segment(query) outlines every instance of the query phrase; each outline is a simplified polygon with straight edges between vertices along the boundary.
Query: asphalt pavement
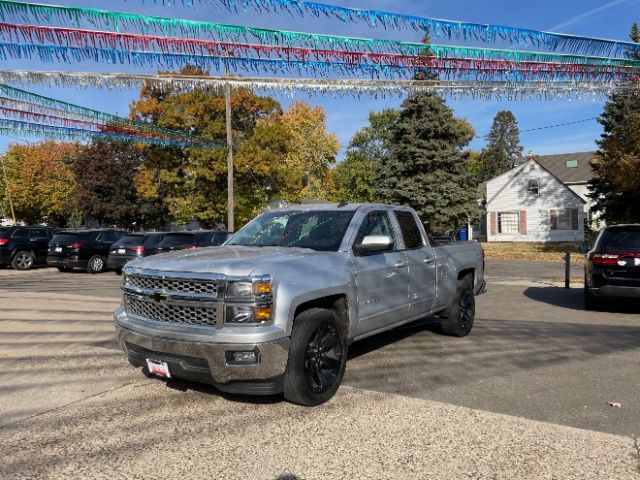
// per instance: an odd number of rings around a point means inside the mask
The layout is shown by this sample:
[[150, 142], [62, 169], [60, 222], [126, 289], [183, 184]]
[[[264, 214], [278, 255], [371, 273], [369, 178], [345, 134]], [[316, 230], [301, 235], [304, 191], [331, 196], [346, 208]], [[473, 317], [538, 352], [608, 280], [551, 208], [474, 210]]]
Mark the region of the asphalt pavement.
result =
[[[443, 336], [432, 318], [353, 344], [343, 387], [329, 404], [310, 410], [288, 404], [279, 397], [261, 399], [223, 395], [209, 387], [186, 382], [170, 385], [145, 378], [128, 364], [113, 342], [112, 312], [119, 304], [119, 277], [112, 273], [93, 275], [41, 269], [28, 272], [0, 271], [0, 449], [4, 454], [2, 478], [388, 478], [516, 478], [520, 479], [639, 478], [631, 437], [640, 433], [640, 381], [637, 375], [640, 359], [640, 312], [632, 304], [611, 312], [584, 312], [580, 290], [555, 287], [553, 281], [563, 266], [525, 262], [488, 261], [489, 292], [477, 299], [477, 321], [471, 336], [461, 339]], [[621, 403], [620, 409], [609, 406], [607, 402]]]

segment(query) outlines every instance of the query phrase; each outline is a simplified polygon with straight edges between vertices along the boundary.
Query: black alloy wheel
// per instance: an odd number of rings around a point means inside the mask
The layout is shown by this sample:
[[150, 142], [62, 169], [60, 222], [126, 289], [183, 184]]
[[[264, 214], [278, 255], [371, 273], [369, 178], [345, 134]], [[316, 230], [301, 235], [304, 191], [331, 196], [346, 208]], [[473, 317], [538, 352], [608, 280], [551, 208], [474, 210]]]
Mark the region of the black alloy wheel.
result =
[[470, 274], [458, 280], [455, 297], [450, 306], [444, 312], [440, 314], [441, 322], [441, 326], [445, 334], [460, 337], [466, 337], [471, 331], [474, 323], [475, 313], [475, 298], [473, 290], [473, 278]]
[[305, 359], [305, 372], [307, 376], [307, 381], [314, 393], [323, 393], [329, 390], [335, 383], [340, 373], [342, 362], [343, 354], [337, 329], [332, 325], [328, 323], [321, 323], [312, 334], [310, 340], [307, 345], [307, 349]]
[[294, 321], [290, 345], [288, 362], [284, 380], [285, 398], [291, 402], [306, 406], [315, 406], [323, 403], [331, 399], [338, 389], [342, 381], [346, 366], [348, 348], [346, 330], [334, 311], [320, 308], [312, 308], [298, 315]]

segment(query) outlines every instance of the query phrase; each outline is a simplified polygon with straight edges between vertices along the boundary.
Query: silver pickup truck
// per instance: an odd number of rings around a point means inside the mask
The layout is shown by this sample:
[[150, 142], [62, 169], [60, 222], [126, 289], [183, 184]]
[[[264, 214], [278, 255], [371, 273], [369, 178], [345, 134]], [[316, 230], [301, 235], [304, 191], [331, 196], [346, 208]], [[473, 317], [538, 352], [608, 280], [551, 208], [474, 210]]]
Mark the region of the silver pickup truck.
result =
[[432, 314], [439, 315], [444, 333], [462, 337], [470, 333], [475, 315], [475, 295], [484, 292], [484, 263], [482, 247], [475, 241], [432, 247], [415, 211], [406, 207], [368, 204], [328, 204], [299, 206], [261, 213], [222, 246], [158, 255], [133, 261], [124, 270], [122, 307], [114, 314], [118, 341], [133, 365], [142, 368], [146, 375], [193, 380], [208, 383], [225, 392], [261, 395], [283, 393], [287, 400], [304, 405], [318, 405], [333, 397], [344, 376], [349, 344]]

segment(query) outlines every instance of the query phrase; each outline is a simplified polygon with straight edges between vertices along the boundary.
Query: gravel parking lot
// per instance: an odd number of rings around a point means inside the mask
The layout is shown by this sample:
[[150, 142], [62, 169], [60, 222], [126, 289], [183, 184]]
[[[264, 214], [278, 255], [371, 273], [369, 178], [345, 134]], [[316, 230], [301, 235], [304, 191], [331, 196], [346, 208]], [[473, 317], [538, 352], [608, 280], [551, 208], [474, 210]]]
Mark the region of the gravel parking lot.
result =
[[[93, 275], [38, 269], [28, 272], [0, 271], [0, 378], [3, 392], [0, 404], [0, 449], [5, 453], [2, 478], [380, 478], [550, 478], [639, 478], [631, 436], [640, 433], [640, 382], [638, 375], [640, 336], [640, 310], [627, 305], [615, 312], [584, 312], [579, 288], [567, 290], [551, 285], [563, 267], [499, 261], [488, 264], [489, 292], [478, 299], [476, 327], [469, 338], [455, 339], [439, 335], [437, 323], [429, 319], [353, 345], [344, 385], [331, 403], [311, 410], [294, 406], [277, 397], [260, 399], [222, 395], [211, 388], [188, 383], [167, 384], [147, 379], [130, 367], [113, 343], [112, 311], [119, 305], [119, 277], [112, 273]], [[607, 402], [620, 402], [621, 408], [611, 408]]]

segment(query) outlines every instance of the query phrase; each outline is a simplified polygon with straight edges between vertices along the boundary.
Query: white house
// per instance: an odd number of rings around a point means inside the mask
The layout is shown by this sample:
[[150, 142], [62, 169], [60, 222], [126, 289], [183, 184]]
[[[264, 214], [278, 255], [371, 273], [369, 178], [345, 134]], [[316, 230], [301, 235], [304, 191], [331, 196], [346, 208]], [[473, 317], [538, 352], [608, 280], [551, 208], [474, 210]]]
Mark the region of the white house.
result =
[[585, 207], [585, 212], [590, 213], [594, 204], [593, 200], [588, 197], [588, 183], [594, 177], [594, 173], [591, 164], [596, 155], [596, 152], [579, 152], [573, 153], [540, 156], [534, 158], [540, 165], [560, 180], [572, 190], [580, 196], [586, 202]]
[[520, 165], [499, 176], [488, 181], [486, 185], [487, 237], [488, 242], [584, 242], [584, 214], [586, 201], [556, 176], [534, 159], [529, 159]]

